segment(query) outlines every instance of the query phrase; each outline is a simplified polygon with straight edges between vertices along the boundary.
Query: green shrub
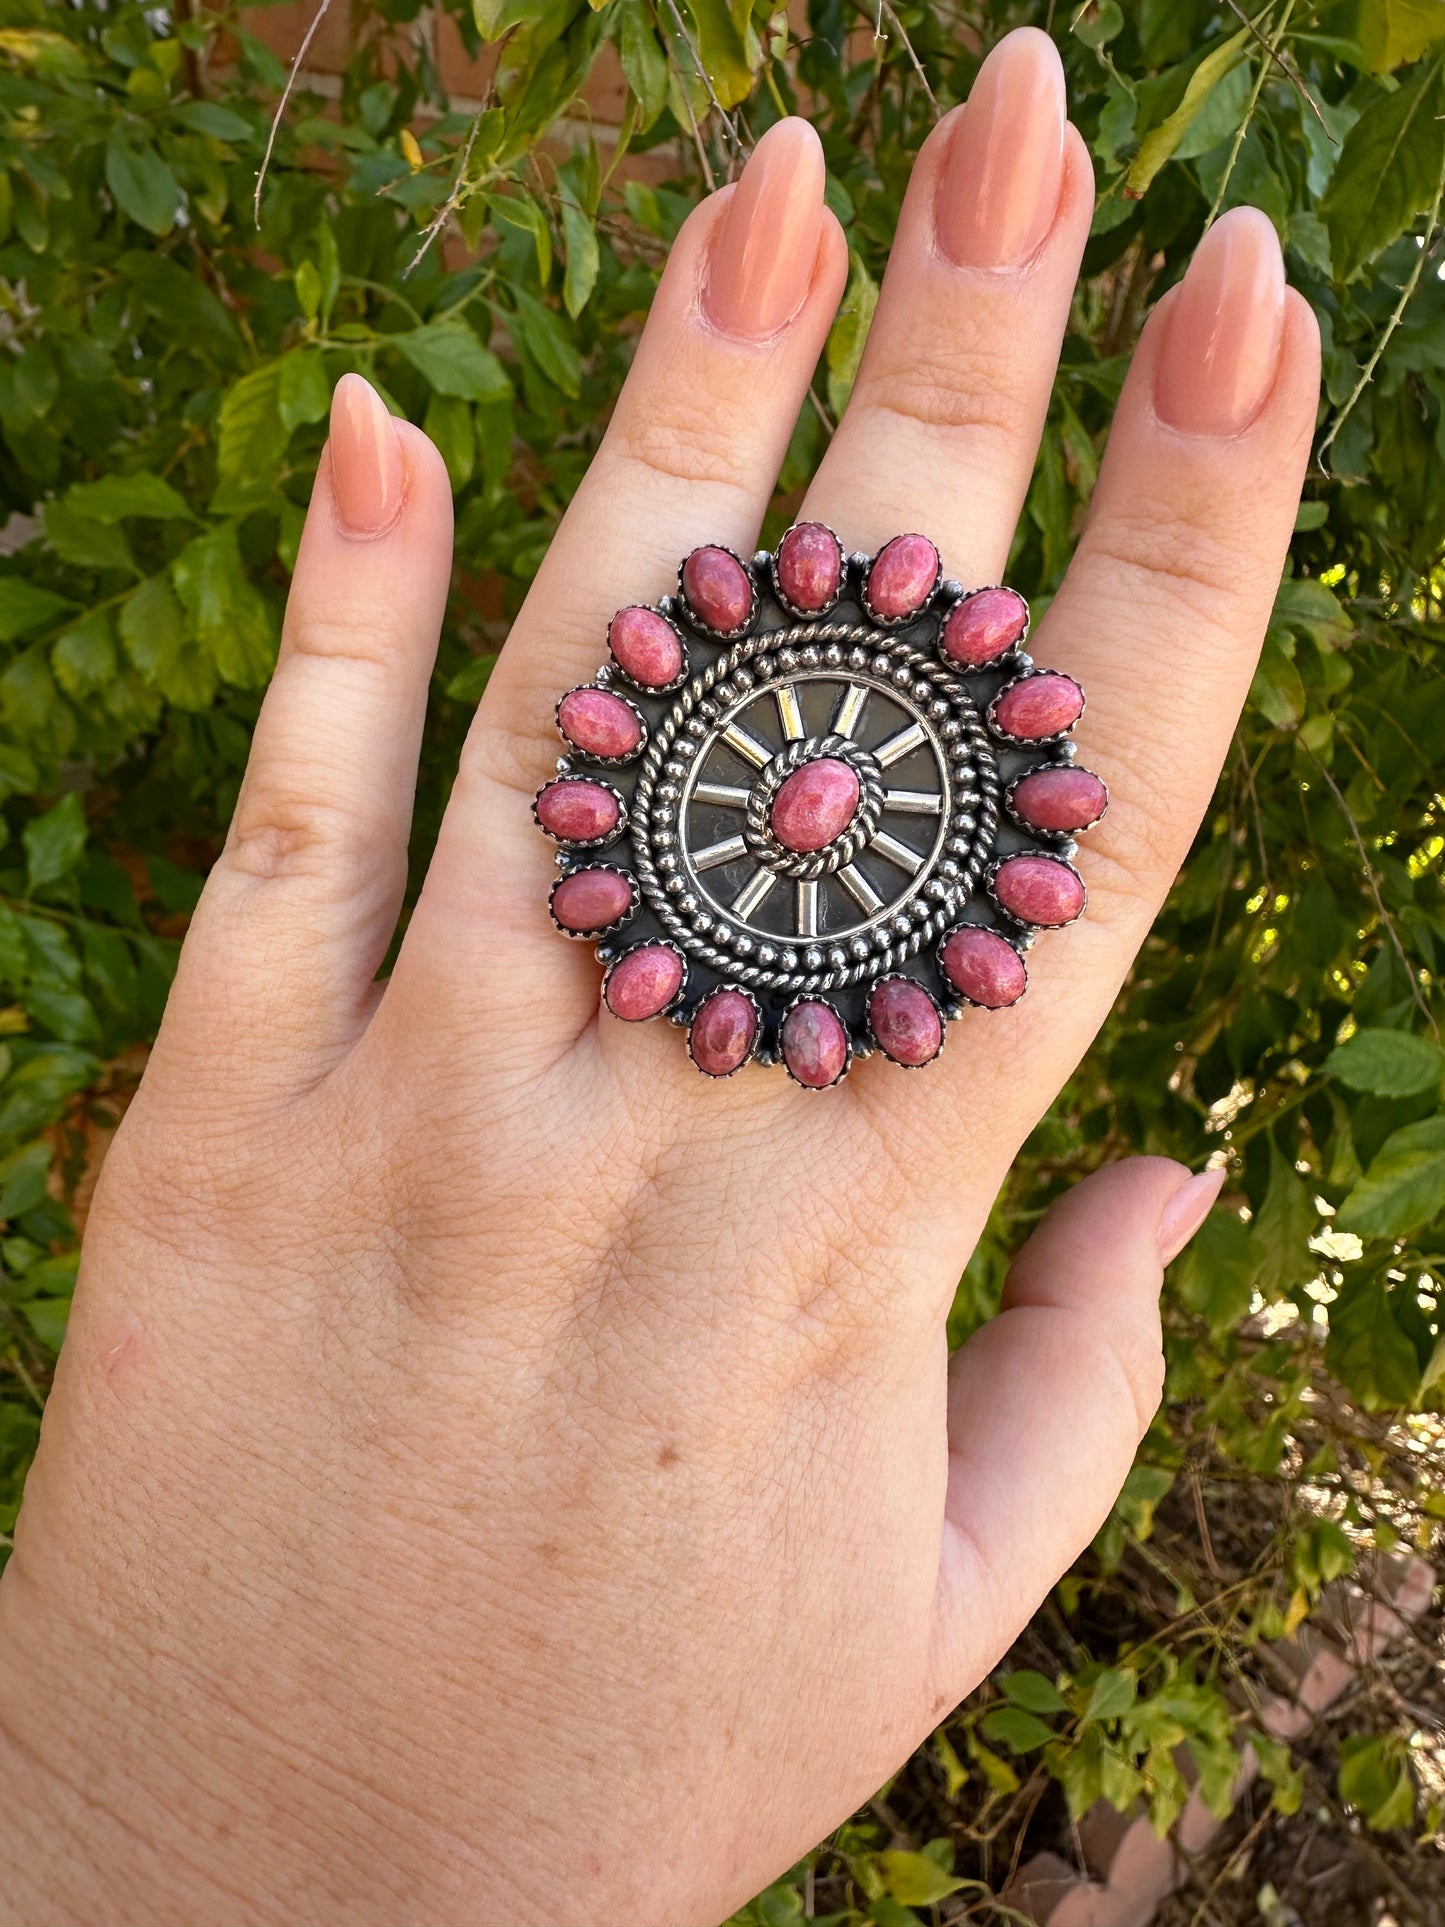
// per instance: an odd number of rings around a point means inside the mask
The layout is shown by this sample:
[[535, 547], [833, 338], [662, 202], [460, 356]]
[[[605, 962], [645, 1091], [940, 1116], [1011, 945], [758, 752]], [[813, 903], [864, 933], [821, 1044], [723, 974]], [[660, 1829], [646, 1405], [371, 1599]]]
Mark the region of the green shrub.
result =
[[[1034, 1136], [959, 1289], [955, 1337], [992, 1309], [1007, 1254], [1054, 1189], [1131, 1150], [1229, 1158], [1230, 1192], [1170, 1282], [1168, 1398], [1112, 1521], [1027, 1635], [1009, 1676], [974, 1697], [870, 1813], [748, 1911], [760, 1923], [801, 1918], [807, 1894], [887, 1927], [1002, 1874], [1037, 1800], [1144, 1799], [1163, 1825], [1184, 1798], [1175, 1748], [1187, 1741], [1209, 1799], [1222, 1801], [1251, 1721], [1223, 1689], [1370, 1547], [1432, 1546], [1445, 1506], [1437, 1423], [1445, 1374], [1435, 1272], [1445, 1260], [1440, 745], [1445, 739], [1440, 567], [1445, 528], [1445, 295], [1433, 253], [1445, 166], [1445, 10], [1434, 0], [1268, 0], [1250, 28], [1213, 0], [887, 7], [809, 0], [806, 34], [746, 0], [447, 1], [467, 38], [502, 42], [494, 90], [477, 119], [446, 111], [413, 0], [358, 1], [339, 103], [298, 92], [284, 114], [254, 224], [252, 192], [285, 70], [232, 9], [0, 0], [0, 483], [8, 514], [0, 589], [0, 1534], [11, 1526], [75, 1272], [74, 1187], [133, 1084], [159, 1017], [182, 928], [235, 798], [336, 377], [358, 368], [438, 440], [457, 492], [459, 584], [494, 583], [514, 610], [595, 445], [670, 238], [703, 186], [779, 113], [800, 104], [819, 126], [853, 259], [848, 297], [792, 442], [770, 533], [777, 532], [846, 401], [912, 155], [938, 112], [966, 94], [982, 46], [1026, 19], [1052, 27], [1099, 176], [1098, 213], [1010, 578], [1046, 602], [1075, 540], [1132, 339], [1216, 210], [1249, 199], [1272, 217], [1325, 335], [1322, 448], [1244, 722], [1190, 861], [1098, 1045]], [[1420, 1825], [1408, 1710], [1369, 1708], [1330, 1785], [1281, 1746], [1260, 1745], [1278, 1809], [1342, 1801], [1380, 1830]], [[444, 636], [424, 757], [413, 875], [420, 875], [465, 724], [505, 625], [459, 588]], [[574, 113], [567, 141], [542, 143], [610, 43], [632, 89], [619, 140]], [[647, 149], [677, 185], [645, 186], [629, 159]]]

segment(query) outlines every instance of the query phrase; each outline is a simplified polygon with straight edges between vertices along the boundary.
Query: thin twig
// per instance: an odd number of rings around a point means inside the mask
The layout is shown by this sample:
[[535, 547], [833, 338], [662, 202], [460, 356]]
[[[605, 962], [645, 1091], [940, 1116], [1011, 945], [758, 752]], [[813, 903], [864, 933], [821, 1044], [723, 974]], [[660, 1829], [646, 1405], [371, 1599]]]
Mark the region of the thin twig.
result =
[[283, 91], [272, 119], [262, 160], [257, 176], [253, 200], [253, 217], [255, 225], [259, 228], [262, 191], [283, 116], [297, 78], [312, 41], [331, 4], [331, 0], [319, 0], [317, 10], [310, 23], [289, 69]]
[[1329, 769], [1307, 743], [1301, 744], [1315, 764], [1344, 816], [1357, 850], [1376, 911], [1410, 983], [1412, 998], [1438, 1042], [1440, 1034], [1435, 1018], [1421, 992], [1416, 973], [1403, 947], [1395, 925], [1384, 905], [1377, 878], [1359, 828], [1343, 794]]
[[1317, 453], [1316, 459], [1322, 474], [1331, 476], [1324, 458], [1365, 391], [1391, 338], [1400, 325], [1405, 311], [1421, 279], [1426, 260], [1429, 255], [1445, 197], [1445, 160], [1441, 170], [1425, 230], [1413, 268], [1403, 287], [1399, 298], [1382, 332], [1351, 393], [1334, 420]]
[[1226, 4], [1265, 51], [1270, 59], [1281, 71], [1313, 113], [1332, 144], [1339, 145], [1337, 137], [1330, 130], [1321, 110], [1299, 74], [1280, 51], [1278, 42], [1283, 33], [1283, 27], [1275, 44], [1271, 44], [1235, 0], [1226, 0]]
[[[699, 76], [702, 80], [713, 108], [720, 118], [736, 154], [742, 155], [742, 143], [736, 129], [721, 105], [699, 52], [688, 33], [685, 23], [675, 0], [667, 0], [668, 8], [676, 25], [678, 33], [687, 47]], [[694, 117], [694, 132], [697, 124]]]
[[[889, 0], [880, 0], [879, 15], [880, 29], [882, 16], [886, 15], [900, 39], [927, 97], [936, 119], [940, 117], [941, 111], [924, 69], [901, 22]], [[875, 34], [875, 38], [882, 38], [880, 32]]]
[[481, 120], [487, 109], [484, 103], [473, 118], [466, 141], [463, 147], [450, 191], [446, 200], [423, 232], [419, 247], [406, 268], [404, 278], [409, 278], [420, 263], [449, 219], [461, 204], [464, 197], [462, 191]]
[[[1206, 232], [1213, 225], [1218, 216], [1244, 142], [1255, 115], [1260, 97], [1269, 75], [1269, 63], [1267, 59], [1261, 63], [1244, 115], [1236, 131], [1224, 172], [1205, 223]], [[1265, 40], [1253, 23], [1246, 19], [1245, 23], [1265, 47], [1267, 53], [1273, 55], [1281, 41], [1294, 9], [1295, 0], [1287, 0], [1282, 19], [1270, 40]]]

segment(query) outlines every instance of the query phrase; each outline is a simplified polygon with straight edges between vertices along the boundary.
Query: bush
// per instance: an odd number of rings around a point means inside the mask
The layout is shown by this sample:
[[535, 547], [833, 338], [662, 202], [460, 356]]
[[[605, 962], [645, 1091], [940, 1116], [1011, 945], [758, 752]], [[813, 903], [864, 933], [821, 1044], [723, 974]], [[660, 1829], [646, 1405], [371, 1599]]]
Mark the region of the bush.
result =
[[[11, 1525], [65, 1317], [89, 1172], [145, 1060], [187, 915], [234, 803], [336, 377], [357, 368], [439, 442], [458, 497], [458, 568], [424, 752], [413, 874], [420, 876], [465, 725], [499, 641], [596, 442], [671, 237], [697, 196], [778, 113], [801, 105], [821, 131], [852, 261], [847, 298], [793, 439], [768, 535], [779, 532], [848, 395], [912, 155], [938, 112], [965, 96], [982, 48], [1025, 19], [1052, 27], [1099, 176], [1098, 212], [1010, 579], [1046, 603], [1076, 537], [1133, 337], [1217, 210], [1248, 199], [1270, 214], [1325, 335], [1322, 438], [1257, 679], [1212, 811], [1105, 1033], [1027, 1149], [959, 1288], [955, 1338], [992, 1310], [1008, 1253], [1054, 1190], [1132, 1149], [1229, 1162], [1228, 1195], [1169, 1282], [1169, 1394], [1113, 1518], [1008, 1662], [857, 1822], [747, 1912], [763, 1923], [824, 1911], [894, 1927], [943, 1902], [955, 1918], [1099, 1797], [1171, 1821], [1185, 1796], [1182, 1757], [1221, 1809], [1254, 1718], [1238, 1689], [1335, 1577], [1402, 1543], [1429, 1552], [1445, 1513], [1437, 1266], [1445, 1262], [1441, 1012], [1441, 552], [1445, 531], [1445, 293], [1433, 254], [1445, 171], [1445, 10], [1434, 0], [1270, 0], [1247, 26], [1235, 6], [1183, 0], [895, 8], [816, 0], [788, 15], [720, 0], [446, 0], [466, 43], [499, 46], [493, 89], [477, 117], [447, 110], [415, 0], [355, 0], [339, 99], [292, 95], [253, 219], [255, 180], [286, 74], [252, 10], [0, 0], [0, 481], [10, 519], [0, 543], [0, 1260], [0, 1532]], [[1299, 1805], [1338, 1843], [1370, 1919], [1371, 1884], [1406, 1919], [1437, 1874], [1443, 1767], [1422, 1702], [1440, 1683], [1428, 1663], [1409, 1688], [1357, 1695], [1343, 1750], [1327, 1732], [1290, 1749], [1257, 1736], [1287, 1877]], [[629, 88], [621, 129], [597, 129], [574, 106], [590, 71], [615, 49]]]

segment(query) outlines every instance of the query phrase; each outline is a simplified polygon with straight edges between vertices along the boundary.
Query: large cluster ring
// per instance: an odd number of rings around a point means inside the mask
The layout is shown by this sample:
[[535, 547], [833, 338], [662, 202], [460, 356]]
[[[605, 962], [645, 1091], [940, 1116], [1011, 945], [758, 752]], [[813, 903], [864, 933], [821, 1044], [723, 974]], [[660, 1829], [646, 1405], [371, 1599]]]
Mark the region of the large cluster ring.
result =
[[1086, 905], [1073, 839], [1101, 818], [1108, 798], [1101, 779], [1075, 764], [1071, 733], [1085, 700], [1071, 676], [1035, 667], [1026, 653], [1029, 608], [1015, 590], [942, 581], [938, 549], [923, 535], [898, 535], [875, 554], [846, 555], [830, 528], [801, 522], [748, 564], [718, 545], [695, 549], [680, 566], [678, 595], [620, 610], [608, 627], [609, 662], [556, 706], [566, 753], [533, 805], [537, 823], [558, 847], [550, 914], [560, 932], [597, 943], [606, 1009], [627, 1022], [665, 1015], [685, 1029], [692, 1062], [708, 1077], [728, 1077], [751, 1060], [781, 1064], [801, 1086], [827, 1089], [873, 1049], [909, 1069], [939, 1055], [947, 1022], [968, 1007], [1005, 1008], [1026, 989], [1025, 954], [1037, 932], [1072, 923]]

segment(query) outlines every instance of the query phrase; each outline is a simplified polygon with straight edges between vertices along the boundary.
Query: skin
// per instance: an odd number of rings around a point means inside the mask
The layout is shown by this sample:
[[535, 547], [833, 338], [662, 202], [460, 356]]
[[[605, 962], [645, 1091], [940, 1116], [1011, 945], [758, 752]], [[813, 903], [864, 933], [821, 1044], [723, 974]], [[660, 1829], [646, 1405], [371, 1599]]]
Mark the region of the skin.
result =
[[[450, 558], [450, 493], [436, 451], [405, 423], [367, 440], [349, 389], [319, 472], [274, 678], [229, 839], [195, 918], [161, 1037], [96, 1195], [72, 1324], [0, 1600], [0, 1919], [27, 1923], [713, 1923], [861, 1803], [1000, 1656], [1106, 1515], [1160, 1394], [1160, 1266], [1193, 1227], [1178, 1165], [1142, 1158], [1090, 1178], [1053, 1210], [1016, 1262], [1003, 1312], [949, 1364], [943, 1317], [1009, 1162], [1099, 1026], [1191, 840], [1248, 686], [1287, 544], [1316, 410], [1317, 333], [1242, 210], [1203, 245], [1207, 272], [1158, 304], [1134, 360], [1079, 553], [1032, 646], [1089, 690], [1080, 757], [1109, 781], [1114, 807], [1081, 856], [1089, 914], [1036, 949], [1020, 1007], [966, 1016], [931, 1069], [907, 1076], [875, 1058], [822, 1098], [758, 1068], [720, 1085], [696, 1076], [674, 1030], [599, 1017], [597, 964], [545, 920], [551, 861], [528, 807], [556, 754], [552, 702], [595, 669], [613, 609], [666, 591], [680, 556], [703, 540], [751, 550], [789, 431], [844, 284], [843, 237], [815, 206], [816, 256], [789, 314], [786, 275], [721, 241], [735, 187], [704, 203], [678, 239], [625, 395], [507, 645], [469, 739], [437, 850], [390, 981], [373, 981], [400, 909], [414, 764]], [[1083, 143], [1054, 124], [1037, 36], [1017, 34], [991, 58], [1001, 122], [954, 161], [960, 109], [923, 148], [854, 397], [803, 508], [859, 549], [923, 528], [965, 580], [998, 581], [1032, 466], [1093, 195]], [[958, 214], [966, 166], [987, 166], [994, 221]], [[1041, 213], [1009, 171], [1009, 153], [1058, 192]], [[768, 137], [803, 168], [812, 135], [795, 123]], [[370, 501], [390, 518], [362, 531], [342, 511]], [[1001, 86], [998, 61], [1032, 63], [1026, 85]]]

